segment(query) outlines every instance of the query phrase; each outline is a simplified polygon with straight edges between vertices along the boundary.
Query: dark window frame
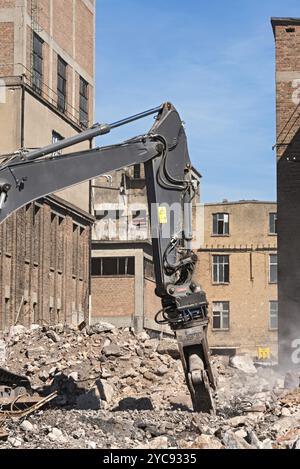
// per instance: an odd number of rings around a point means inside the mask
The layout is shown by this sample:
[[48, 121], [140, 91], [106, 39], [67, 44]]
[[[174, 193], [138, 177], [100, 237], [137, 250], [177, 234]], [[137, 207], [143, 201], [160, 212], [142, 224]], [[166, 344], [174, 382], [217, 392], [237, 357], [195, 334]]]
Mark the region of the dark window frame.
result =
[[213, 255], [212, 264], [212, 278], [213, 284], [229, 284], [230, 282], [230, 256], [228, 255]]
[[67, 104], [67, 69], [68, 65], [66, 61], [59, 56], [57, 58], [57, 106], [60, 111], [64, 113], [66, 112]]
[[[212, 330], [215, 331], [229, 331], [230, 329], [230, 302], [228, 301], [214, 301], [212, 305]], [[215, 325], [219, 319], [219, 326]], [[222, 304], [222, 307], [218, 306]]]
[[269, 234], [272, 235], [277, 235], [277, 212], [273, 212], [269, 213]]
[[[278, 329], [278, 301], [276, 300], [270, 300], [269, 305], [269, 330], [272, 331], [277, 331]], [[271, 322], [275, 320], [275, 325]], [[276, 307], [272, 309], [273, 308], [276, 304]]]
[[[213, 221], [212, 236], [229, 236], [230, 234], [230, 225], [229, 227], [230, 219], [230, 214], [226, 212], [219, 212], [213, 214]], [[226, 216], [228, 217], [227, 221], [223, 220]]]
[[80, 124], [86, 127], [88, 127], [89, 123], [89, 84], [84, 78], [80, 76], [80, 80], [79, 99], [79, 118]]
[[109, 277], [113, 278], [118, 277], [135, 277], [135, 257], [131, 256], [120, 256], [118, 257], [96, 257], [92, 258], [92, 266], [91, 270], [93, 278], [102, 277]]
[[43, 46], [44, 42], [37, 33], [33, 32], [33, 39], [32, 62], [32, 87], [37, 93], [42, 94], [43, 80]]

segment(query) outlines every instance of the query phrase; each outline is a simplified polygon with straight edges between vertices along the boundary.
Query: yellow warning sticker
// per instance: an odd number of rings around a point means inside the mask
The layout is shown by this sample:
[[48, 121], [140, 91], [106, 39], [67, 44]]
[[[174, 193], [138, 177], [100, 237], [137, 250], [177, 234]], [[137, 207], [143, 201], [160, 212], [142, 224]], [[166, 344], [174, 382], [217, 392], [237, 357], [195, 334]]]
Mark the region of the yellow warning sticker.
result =
[[167, 211], [167, 207], [164, 207], [162, 206], [158, 208], [158, 213], [159, 223], [162, 224], [167, 224], [168, 222]]
[[258, 350], [258, 358], [263, 360], [264, 359], [270, 359], [270, 354], [271, 356], [270, 349], [271, 348], [265, 347], [267, 348], [259, 347]]

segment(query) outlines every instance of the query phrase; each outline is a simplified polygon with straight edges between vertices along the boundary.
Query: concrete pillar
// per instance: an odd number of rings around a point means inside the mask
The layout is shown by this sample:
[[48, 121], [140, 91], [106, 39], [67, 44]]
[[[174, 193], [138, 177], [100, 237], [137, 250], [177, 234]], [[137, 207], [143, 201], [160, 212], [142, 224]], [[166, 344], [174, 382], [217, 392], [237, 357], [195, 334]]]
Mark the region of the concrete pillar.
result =
[[136, 332], [141, 332], [144, 327], [144, 258], [142, 250], [136, 250], [135, 253], [135, 311], [133, 321], [133, 325]]

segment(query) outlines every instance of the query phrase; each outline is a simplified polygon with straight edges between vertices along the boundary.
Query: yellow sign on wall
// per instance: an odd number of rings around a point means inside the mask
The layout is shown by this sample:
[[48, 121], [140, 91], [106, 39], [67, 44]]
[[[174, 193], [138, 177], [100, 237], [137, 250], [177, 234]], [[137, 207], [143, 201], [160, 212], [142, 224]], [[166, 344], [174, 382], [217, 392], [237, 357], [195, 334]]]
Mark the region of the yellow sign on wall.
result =
[[167, 224], [168, 222], [167, 211], [167, 207], [164, 207], [162, 206], [158, 208], [158, 213], [159, 223], [162, 224]]
[[258, 350], [258, 358], [263, 360], [268, 359], [270, 359], [270, 355], [271, 355], [269, 347], [263, 348], [264, 347], [259, 347]]

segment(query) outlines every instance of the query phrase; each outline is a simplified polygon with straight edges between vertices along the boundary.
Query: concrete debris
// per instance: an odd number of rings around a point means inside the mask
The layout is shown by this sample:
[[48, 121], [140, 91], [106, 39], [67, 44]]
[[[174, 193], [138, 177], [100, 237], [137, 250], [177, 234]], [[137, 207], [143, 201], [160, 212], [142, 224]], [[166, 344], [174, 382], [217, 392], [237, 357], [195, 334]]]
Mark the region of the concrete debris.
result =
[[238, 355], [231, 358], [230, 363], [231, 366], [247, 374], [256, 374], [257, 370], [254, 365], [253, 361], [249, 355]]
[[109, 323], [103, 322], [90, 326], [87, 330], [88, 334], [100, 334], [104, 332], [109, 332], [115, 329], [115, 326]]
[[253, 448], [245, 439], [238, 435], [238, 433], [230, 430], [225, 433], [223, 440], [223, 444], [224, 443], [227, 449], [253, 449]]
[[52, 330], [49, 330], [46, 334], [48, 338], [52, 340], [55, 344], [56, 343], [60, 342], [60, 338], [56, 332]]
[[28, 330], [18, 326], [0, 341], [0, 358], [5, 356], [11, 372], [29, 377], [33, 391], [47, 397], [55, 392], [59, 393], [52, 402], [21, 419], [0, 420], [0, 449], [27, 448], [133, 449], [137, 448], [154, 449], [284, 449], [300, 448], [300, 388], [290, 389], [289, 381], [273, 368], [254, 366], [250, 357], [244, 356], [233, 357], [229, 363], [227, 358], [212, 356], [212, 364], [218, 379], [217, 415], [193, 413], [191, 399], [186, 386], [176, 341], [170, 337], [161, 339], [152, 332], [135, 333], [129, 329], [118, 329], [105, 323], [88, 327], [72, 327], [60, 325], [53, 327], [32, 327]]
[[300, 384], [300, 377], [299, 372], [290, 371], [286, 373], [284, 381], [284, 388], [288, 389], [292, 389], [299, 388]]
[[178, 359], [179, 357], [179, 352], [177, 344], [175, 341], [168, 339], [164, 339], [166, 340], [162, 340], [158, 345], [157, 350], [158, 353], [163, 355], [166, 354], [170, 356], [175, 359]]
[[24, 420], [20, 425], [20, 429], [24, 431], [24, 432], [28, 432], [30, 433], [34, 432], [34, 427], [31, 422], [27, 421], [29, 420]]

